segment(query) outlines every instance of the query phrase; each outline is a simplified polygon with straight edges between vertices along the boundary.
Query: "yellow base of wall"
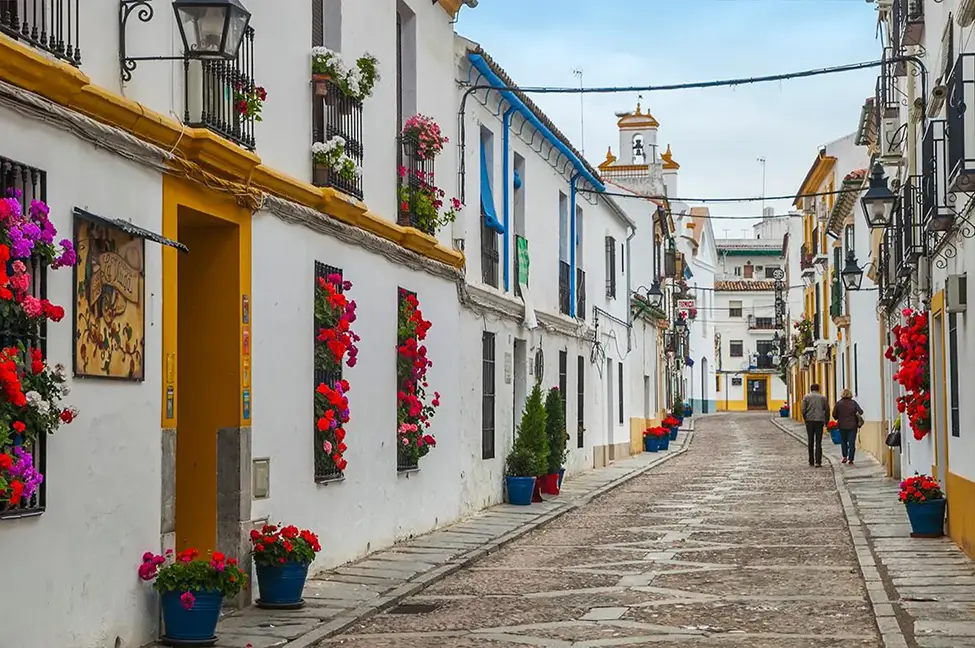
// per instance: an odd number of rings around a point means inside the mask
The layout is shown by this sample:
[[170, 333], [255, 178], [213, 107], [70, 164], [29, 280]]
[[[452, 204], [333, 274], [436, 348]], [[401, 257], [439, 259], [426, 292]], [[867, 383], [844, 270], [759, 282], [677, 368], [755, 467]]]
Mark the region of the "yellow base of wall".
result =
[[946, 487], [948, 514], [948, 528], [951, 539], [970, 557], [975, 558], [975, 483], [948, 471]]
[[642, 453], [644, 449], [643, 444], [643, 432], [650, 424], [649, 419], [639, 418], [630, 418], [630, 451], [631, 455], [636, 455]]
[[857, 436], [857, 446], [859, 450], [867, 452], [885, 466], [889, 461], [889, 452], [885, 442], [885, 436], [880, 422], [872, 421], [867, 421], [860, 430]]

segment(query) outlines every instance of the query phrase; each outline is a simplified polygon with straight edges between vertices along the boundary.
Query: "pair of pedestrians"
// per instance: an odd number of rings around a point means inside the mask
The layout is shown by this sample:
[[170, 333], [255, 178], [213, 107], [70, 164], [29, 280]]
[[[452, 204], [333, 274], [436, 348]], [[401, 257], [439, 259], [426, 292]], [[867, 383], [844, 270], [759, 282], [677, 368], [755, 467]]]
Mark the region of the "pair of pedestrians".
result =
[[[809, 465], [818, 467], [822, 466], [822, 444], [823, 430], [831, 414], [828, 399], [821, 393], [819, 384], [814, 384], [810, 386], [810, 393], [804, 396], [801, 405], [801, 412], [806, 425]], [[854, 465], [856, 435], [863, 422], [863, 410], [853, 398], [852, 392], [848, 389], [844, 389], [840, 400], [836, 402], [832, 409], [832, 418], [837, 421], [841, 437], [842, 464]]]

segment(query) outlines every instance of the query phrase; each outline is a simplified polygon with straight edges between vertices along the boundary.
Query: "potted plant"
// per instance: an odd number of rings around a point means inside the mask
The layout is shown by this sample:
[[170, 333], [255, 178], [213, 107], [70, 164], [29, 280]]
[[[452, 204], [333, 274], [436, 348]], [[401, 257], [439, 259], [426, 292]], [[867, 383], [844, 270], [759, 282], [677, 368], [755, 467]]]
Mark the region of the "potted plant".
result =
[[313, 183], [317, 186], [327, 186], [331, 184], [330, 178], [337, 176], [347, 183], [355, 182], [361, 174], [361, 167], [347, 154], [346, 147], [347, 141], [342, 137], [337, 135], [324, 142], [316, 142], [312, 145], [313, 169]]
[[315, 47], [312, 51], [312, 80], [316, 96], [334, 98], [334, 93], [329, 93], [329, 82], [333, 83], [343, 95], [359, 102], [370, 96], [375, 85], [380, 79], [378, 68], [378, 59], [367, 53], [355, 61], [353, 65], [348, 65], [340, 54], [325, 47]]
[[662, 422], [662, 427], [666, 428], [669, 440], [676, 440], [680, 425], [680, 420], [672, 415], [665, 418]]
[[234, 98], [235, 110], [241, 119], [249, 120], [252, 119], [257, 122], [262, 122], [261, 112], [263, 105], [267, 98], [267, 91], [261, 86], [255, 86], [249, 83], [238, 82], [235, 87], [234, 92]]
[[834, 420], [830, 420], [827, 424], [827, 429], [830, 433], [832, 442], [838, 446], [841, 442], [841, 438], [840, 431], [838, 427], [838, 422]]
[[781, 418], [789, 418], [790, 412], [790, 407], [788, 404], [784, 404], [779, 408], [779, 413]]
[[16, 506], [23, 502], [31, 499], [43, 481], [43, 476], [34, 467], [32, 454], [26, 451], [20, 446], [14, 446], [10, 452], [0, 452], [0, 505], [5, 504]]
[[252, 555], [256, 568], [260, 597], [256, 602], [258, 607], [273, 609], [300, 609], [304, 604], [302, 593], [309, 566], [321, 548], [317, 535], [308, 530], [299, 530], [297, 526], [264, 525], [261, 530], [251, 530]]
[[916, 472], [913, 477], [908, 478], [901, 482], [899, 498], [905, 505], [912, 529], [911, 537], [926, 538], [941, 537], [943, 533], [946, 502], [944, 495], [937, 481], [927, 475], [920, 475]]
[[149, 551], [144, 554], [138, 572], [143, 581], [154, 581], [153, 586], [161, 595], [163, 621], [165, 630], [161, 640], [167, 645], [202, 645], [216, 640], [215, 630], [220, 615], [223, 599], [235, 597], [247, 583], [247, 576], [239, 567], [236, 560], [214, 551], [209, 559], [201, 558], [200, 552], [195, 549], [188, 549], [174, 555], [173, 550], [167, 550], [165, 555], [156, 555]]
[[547, 392], [545, 403], [546, 421], [546, 433], [549, 451], [548, 460], [548, 469], [542, 484], [541, 492], [552, 495], [558, 495], [560, 491], [561, 474], [564, 473], [563, 465], [567, 454], [567, 443], [568, 437], [565, 430], [564, 403], [559, 387], [555, 386]]
[[508, 502], [513, 505], [526, 506], [531, 504], [535, 487], [536, 458], [528, 449], [520, 445], [516, 444], [507, 456], [505, 464], [505, 477]]
[[400, 181], [398, 189], [399, 209], [405, 220], [417, 229], [433, 236], [445, 226], [455, 221], [463, 206], [459, 199], [453, 197], [449, 199], [449, 207], [443, 211], [446, 192], [433, 184], [433, 174], [416, 169], [399, 168]]
[[450, 141], [442, 132], [438, 123], [432, 118], [421, 114], [417, 114], [409, 118], [404, 125], [401, 134], [411, 149], [410, 153], [420, 160], [432, 160], [442, 152], [445, 144]]
[[424, 342], [432, 325], [422, 314], [417, 296], [401, 288], [400, 293], [397, 327], [398, 334], [397, 359], [397, 377], [399, 388], [397, 394], [397, 411], [398, 465], [408, 469], [418, 467], [420, 459], [424, 457], [436, 447], [436, 439], [430, 431], [431, 422], [441, 404], [441, 394], [434, 390], [432, 400], [428, 394], [429, 383], [427, 373], [433, 362], [427, 356], [428, 349]]
[[643, 434], [644, 446], [645, 451], [655, 453], [661, 450], [662, 440], [665, 435], [669, 438], [669, 429], [662, 426], [653, 426], [646, 429]]

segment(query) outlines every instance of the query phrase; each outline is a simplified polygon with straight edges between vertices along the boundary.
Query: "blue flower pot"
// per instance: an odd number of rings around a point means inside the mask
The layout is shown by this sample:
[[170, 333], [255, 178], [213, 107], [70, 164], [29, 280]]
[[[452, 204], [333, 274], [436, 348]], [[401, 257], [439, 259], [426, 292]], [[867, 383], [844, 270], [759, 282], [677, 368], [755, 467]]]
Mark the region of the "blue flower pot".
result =
[[837, 445], [841, 444], [841, 437], [839, 429], [835, 429], [830, 431], [831, 438], [833, 443]]
[[565, 473], [565, 468], [560, 468], [558, 474], [559, 475], [558, 480], [558, 485], [559, 489], [561, 489]]
[[665, 436], [660, 439], [659, 444], [659, 449], [663, 451], [669, 450], [670, 438], [669, 436]]
[[161, 598], [163, 619], [165, 632], [161, 639], [165, 645], [189, 645], [204, 646], [216, 643], [216, 636], [215, 632], [224, 596], [218, 591], [196, 591], [192, 593], [195, 598], [193, 606], [189, 609], [184, 608], [181, 601], [182, 591], [172, 591], [162, 594]]
[[256, 600], [257, 607], [270, 608], [280, 608], [284, 607], [297, 608], [305, 605], [302, 595], [309, 565], [289, 561], [281, 565], [257, 565], [256, 570], [260, 593], [260, 599]]
[[672, 441], [676, 441], [678, 436], [679, 429], [678, 427], [675, 427], [671, 428], [670, 433], [669, 440]]
[[660, 440], [658, 437], [648, 436], [644, 436], [644, 445], [645, 451], [655, 453], [660, 450]]
[[535, 486], [535, 477], [509, 477], [505, 477], [509, 503], [513, 505], [523, 506], [527, 506], [531, 504], [533, 491]]
[[905, 503], [907, 512], [912, 528], [912, 536], [921, 537], [941, 537], [944, 533], [944, 523], [946, 504], [946, 499], [940, 499], [914, 503], [910, 502]]

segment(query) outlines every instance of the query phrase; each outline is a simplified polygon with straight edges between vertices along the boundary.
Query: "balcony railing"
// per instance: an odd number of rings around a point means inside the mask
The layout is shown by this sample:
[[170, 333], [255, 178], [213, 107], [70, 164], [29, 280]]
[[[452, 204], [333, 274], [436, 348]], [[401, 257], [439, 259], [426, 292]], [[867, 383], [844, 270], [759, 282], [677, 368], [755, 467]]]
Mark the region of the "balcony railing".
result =
[[0, 32], [50, 54], [75, 66], [81, 66], [81, 53], [79, 35], [79, 18], [80, 0], [0, 0]]
[[752, 330], [775, 330], [775, 321], [774, 317], [756, 317], [750, 315], [748, 319], [748, 328]]
[[900, 43], [902, 47], [906, 47], [923, 45], [924, 35], [924, 0], [896, 0], [895, 7], [900, 4], [901, 20]]
[[343, 144], [344, 154], [354, 162], [358, 172], [351, 176], [337, 172], [325, 165], [316, 164], [314, 168], [313, 185], [321, 187], [331, 187], [362, 200], [363, 194], [361, 171], [364, 154], [362, 141], [363, 125], [363, 108], [361, 102], [345, 95], [336, 83], [329, 81], [315, 81], [313, 99], [313, 132], [314, 142], [329, 142], [339, 138]]
[[570, 303], [571, 305], [570, 281], [571, 271], [569, 264], [563, 261], [559, 261], [559, 309], [562, 314], [569, 315], [571, 312]]
[[586, 304], [586, 274], [584, 270], [577, 268], [576, 271], [576, 317], [585, 320], [587, 317]]
[[398, 139], [398, 169], [397, 202], [399, 206], [398, 223], [403, 226], [412, 227], [431, 235], [435, 234], [434, 225], [429, 215], [433, 199], [441, 199], [436, 196], [437, 190], [434, 180], [434, 160], [422, 158], [419, 152], [419, 144], [416, 138], [403, 136]]
[[815, 254], [813, 252], [813, 245], [807, 243], [802, 245], [800, 252], [800, 269], [804, 271], [813, 269], [814, 267]]
[[233, 61], [201, 61], [199, 67], [188, 60], [184, 61], [185, 123], [189, 126], [209, 129], [218, 135], [252, 151], [256, 146], [254, 129], [257, 116], [248, 114], [244, 105], [246, 98], [259, 89], [254, 78], [254, 29], [248, 27], [243, 38], [237, 59]]
[[918, 259], [924, 252], [924, 240], [921, 228], [921, 192], [919, 186], [922, 179], [917, 176], [911, 176], [905, 182], [900, 191], [893, 215], [893, 252], [896, 275], [902, 279], [908, 278], [916, 266]]
[[[955, 213], [949, 202], [949, 197], [954, 201], [954, 196], [947, 191], [948, 179], [947, 126], [945, 120], [929, 120], [923, 135], [921, 149], [921, 218], [922, 230], [927, 233], [944, 232], [950, 229], [955, 219]], [[937, 247], [937, 240], [928, 242], [933, 247]]]
[[975, 110], [969, 110], [967, 106], [975, 106], [975, 54], [969, 53], [959, 56], [953, 68], [947, 84], [947, 97], [945, 105], [948, 141], [948, 192], [968, 192], [975, 191]]
[[845, 314], [845, 308], [843, 291], [843, 287], [841, 281], [837, 279], [832, 282], [831, 289], [831, 297], [830, 316], [835, 319], [841, 317]]

